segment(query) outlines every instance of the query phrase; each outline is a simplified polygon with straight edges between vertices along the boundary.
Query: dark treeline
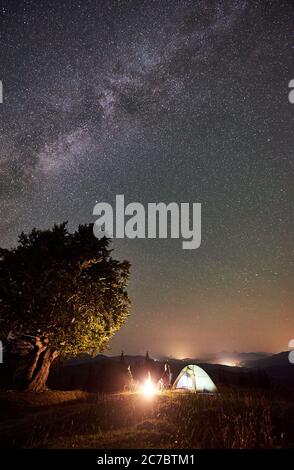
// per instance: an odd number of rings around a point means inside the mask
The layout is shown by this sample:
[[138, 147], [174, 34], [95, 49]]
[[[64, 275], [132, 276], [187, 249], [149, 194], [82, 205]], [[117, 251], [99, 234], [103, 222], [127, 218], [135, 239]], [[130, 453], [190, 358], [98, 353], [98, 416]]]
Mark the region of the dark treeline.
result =
[[[144, 357], [131, 360], [131, 366], [127, 360], [122, 361], [119, 359], [105, 358], [102, 360], [86, 362], [82, 364], [74, 364], [69, 365], [58, 362], [51, 372], [48, 383], [50, 388], [62, 390], [73, 390], [77, 389], [92, 392], [112, 392], [132, 389], [132, 385], [129, 370], [130, 365], [132, 377], [136, 385], [144, 382], [150, 372], [152, 378], [156, 383], [163, 375], [165, 362], [155, 361], [151, 359], [147, 361]], [[230, 368], [208, 364], [203, 366], [207, 371], [218, 387], [226, 386], [249, 387], [257, 387], [268, 388], [271, 386], [271, 382], [265, 372], [239, 368]], [[183, 363], [178, 364], [171, 361], [172, 381], [174, 381], [184, 365]]]

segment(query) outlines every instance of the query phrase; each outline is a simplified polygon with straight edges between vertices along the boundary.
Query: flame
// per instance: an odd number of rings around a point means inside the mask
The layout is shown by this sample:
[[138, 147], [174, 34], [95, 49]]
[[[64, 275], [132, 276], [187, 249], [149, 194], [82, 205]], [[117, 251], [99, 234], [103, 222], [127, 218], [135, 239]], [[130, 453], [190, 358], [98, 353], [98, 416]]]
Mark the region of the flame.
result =
[[156, 392], [156, 387], [152, 380], [150, 373], [149, 373], [148, 377], [144, 383], [142, 387], [142, 390], [143, 394], [147, 397], [152, 397]]

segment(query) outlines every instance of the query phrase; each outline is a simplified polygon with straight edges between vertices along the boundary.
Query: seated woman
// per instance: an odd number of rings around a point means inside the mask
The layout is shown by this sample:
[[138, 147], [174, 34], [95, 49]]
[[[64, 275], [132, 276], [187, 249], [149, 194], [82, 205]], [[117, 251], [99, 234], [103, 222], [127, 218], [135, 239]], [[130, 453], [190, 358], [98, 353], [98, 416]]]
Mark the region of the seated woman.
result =
[[164, 367], [164, 371], [159, 382], [161, 383], [161, 390], [168, 389], [171, 387], [171, 382], [172, 376], [170, 366], [168, 363], [165, 363]]

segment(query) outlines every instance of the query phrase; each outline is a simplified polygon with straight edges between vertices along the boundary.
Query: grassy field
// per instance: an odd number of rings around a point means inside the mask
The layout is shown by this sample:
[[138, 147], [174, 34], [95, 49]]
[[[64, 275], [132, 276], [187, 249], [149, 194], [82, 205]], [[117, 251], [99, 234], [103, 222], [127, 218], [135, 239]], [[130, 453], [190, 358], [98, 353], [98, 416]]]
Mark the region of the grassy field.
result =
[[279, 398], [279, 394], [256, 391], [252, 392], [236, 390], [223, 392], [216, 396], [211, 396], [166, 392], [149, 399], [139, 394], [98, 395], [81, 392], [58, 392], [50, 391], [39, 394], [8, 392], [0, 392], [0, 447], [5, 448], [263, 448], [294, 447], [294, 401], [290, 398]]

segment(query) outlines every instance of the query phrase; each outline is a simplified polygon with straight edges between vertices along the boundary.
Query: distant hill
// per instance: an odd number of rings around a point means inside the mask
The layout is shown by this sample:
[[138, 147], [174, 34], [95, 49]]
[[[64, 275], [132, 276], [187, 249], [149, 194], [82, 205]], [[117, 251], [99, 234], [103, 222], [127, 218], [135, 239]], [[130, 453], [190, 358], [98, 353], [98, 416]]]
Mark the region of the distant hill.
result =
[[239, 359], [239, 363], [242, 365], [247, 366], [250, 362], [263, 359], [267, 359], [266, 358], [271, 356], [271, 353], [261, 352], [245, 352], [241, 353], [237, 353], [237, 358]]
[[[193, 363], [217, 364], [225, 365], [227, 364], [223, 364], [224, 357], [229, 362], [235, 363], [241, 366], [248, 367], [252, 361], [256, 361], [260, 359], [265, 359], [272, 356], [270, 353], [262, 352], [229, 352], [225, 351], [214, 355], [206, 355], [202, 357], [194, 358], [189, 357], [180, 359], [169, 356], [158, 356], [155, 358], [149, 357], [157, 362], [166, 362], [182, 365]], [[75, 365], [85, 363], [94, 363], [104, 361], [120, 361], [121, 357], [120, 355], [114, 356], [99, 354], [93, 357], [87, 354], [85, 354], [66, 361], [66, 365]], [[145, 355], [124, 355], [125, 361], [132, 365], [136, 362], [140, 362], [145, 360]]]
[[246, 365], [251, 367], [264, 368], [268, 368], [280, 366], [292, 366], [290, 365], [288, 355], [289, 357], [289, 351], [285, 351], [280, 353], [268, 356], [269, 357], [261, 358], [256, 360], [250, 361], [248, 361]]
[[285, 351], [260, 360], [253, 361], [248, 364], [250, 368], [257, 370], [261, 370], [265, 372], [271, 379], [280, 383], [284, 383], [289, 385], [294, 386], [294, 364], [289, 363], [289, 351]]
[[100, 354], [96, 356], [93, 357], [87, 354], [82, 354], [84, 355], [80, 355], [74, 358], [68, 359], [70, 360], [65, 361], [65, 364], [68, 366], [74, 366], [78, 365], [83, 364], [94, 362], [98, 362], [108, 360], [108, 357], [102, 354]]

